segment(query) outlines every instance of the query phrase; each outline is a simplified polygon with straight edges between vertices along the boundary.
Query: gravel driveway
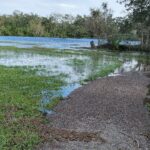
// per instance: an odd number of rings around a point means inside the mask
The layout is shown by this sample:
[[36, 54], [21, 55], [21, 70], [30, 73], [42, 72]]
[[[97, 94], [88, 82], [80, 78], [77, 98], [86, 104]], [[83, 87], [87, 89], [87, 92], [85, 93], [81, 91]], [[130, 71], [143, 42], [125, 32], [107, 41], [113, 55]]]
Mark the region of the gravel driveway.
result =
[[109, 77], [98, 79], [72, 92], [68, 98], [60, 103], [54, 110], [56, 112], [54, 115], [48, 116], [50, 123], [52, 141], [44, 144], [40, 145], [38, 149], [43, 150], [150, 150], [150, 117], [146, 108], [143, 104], [144, 99], [148, 91], [147, 87], [150, 82], [150, 78], [146, 77], [142, 73], [132, 72], [133, 73], [128, 73], [121, 76], [113, 77]]

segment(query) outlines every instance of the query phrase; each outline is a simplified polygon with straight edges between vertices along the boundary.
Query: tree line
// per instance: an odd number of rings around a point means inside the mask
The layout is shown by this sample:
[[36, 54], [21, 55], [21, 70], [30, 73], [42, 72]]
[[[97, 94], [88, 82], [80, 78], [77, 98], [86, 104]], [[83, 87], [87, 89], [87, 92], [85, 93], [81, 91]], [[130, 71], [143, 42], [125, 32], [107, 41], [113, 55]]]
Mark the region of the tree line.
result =
[[125, 23], [126, 21], [126, 28], [124, 28], [125, 30], [128, 29], [127, 31], [129, 32], [134, 31], [136, 35], [142, 42], [143, 49], [144, 48], [149, 49], [150, 47], [150, 0], [119, 0], [120, 3], [125, 5], [126, 8], [129, 13], [128, 14]]
[[101, 8], [102, 9], [91, 9], [90, 11], [90, 15], [86, 15], [82, 16], [81, 15], [73, 16], [69, 14], [64, 15], [58, 14], [52, 14], [48, 16], [50, 17], [41, 17], [35, 14], [26, 14], [22, 12], [18, 11], [14, 11], [12, 15], [1, 15], [0, 18], [0, 35], [29, 36], [37, 36], [58, 37], [79, 37], [77, 38], [86, 37], [98, 37], [102, 36], [103, 37], [118, 31], [118, 29], [116, 21], [117, 20], [112, 17], [112, 14], [110, 8], [109, 10], [106, 3], [104, 3]]
[[143, 42], [143, 45], [150, 45], [150, 0], [118, 0], [121, 4], [125, 6], [128, 12], [129, 12], [127, 16], [114, 18], [113, 17], [111, 9], [109, 9], [107, 3], [103, 3], [99, 9], [91, 9], [89, 15], [80, 16], [82, 15], [73, 16], [69, 14], [64, 15], [60, 14], [50, 14], [49, 17], [41, 17], [35, 14], [26, 14], [22, 12], [18, 11], [14, 11], [13, 15], [0, 15], [0, 35], [27, 36], [35, 36], [58, 37], [74, 37], [81, 38], [86, 37], [99, 38], [99, 37], [103, 38], [112, 39], [123, 38], [123, 35], [128, 35], [124, 37], [129, 39], [132, 34], [131, 38], [135, 37], [139, 39]]

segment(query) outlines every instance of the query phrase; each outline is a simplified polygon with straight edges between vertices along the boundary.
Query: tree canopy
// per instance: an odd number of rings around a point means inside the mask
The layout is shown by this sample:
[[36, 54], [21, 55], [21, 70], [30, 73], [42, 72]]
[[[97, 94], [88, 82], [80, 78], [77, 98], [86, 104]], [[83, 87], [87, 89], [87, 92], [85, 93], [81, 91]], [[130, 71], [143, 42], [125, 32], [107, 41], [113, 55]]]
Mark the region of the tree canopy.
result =
[[145, 25], [149, 26], [150, 24], [150, 1], [148, 0], [120, 0], [120, 3], [124, 3], [127, 9], [128, 10], [132, 12], [133, 17], [133, 21], [138, 22], [144, 23]]
[[119, 0], [119, 2], [125, 4], [125, 6], [130, 13], [128, 15], [128, 19], [126, 20], [129, 24], [130, 22], [130, 30], [136, 29], [134, 30], [136, 30], [139, 37], [140, 37], [143, 44], [141, 44], [148, 48], [149, 46], [150, 48], [150, 0]]
[[18, 11], [13, 11], [15, 12], [11, 15], [1, 15], [0, 18], [0, 35], [4, 35], [25, 36], [38, 36], [59, 37], [79, 37], [77, 38], [86, 37], [105, 37], [112, 33], [116, 31], [116, 24], [115, 19], [113, 19], [111, 11], [108, 8], [106, 4], [103, 4], [103, 7], [100, 9], [91, 9], [90, 11], [90, 15], [80, 16], [82, 15], [73, 16], [68, 14], [64, 15], [58, 14], [50, 14], [49, 17], [41, 17], [35, 14], [26, 14], [22, 12]]

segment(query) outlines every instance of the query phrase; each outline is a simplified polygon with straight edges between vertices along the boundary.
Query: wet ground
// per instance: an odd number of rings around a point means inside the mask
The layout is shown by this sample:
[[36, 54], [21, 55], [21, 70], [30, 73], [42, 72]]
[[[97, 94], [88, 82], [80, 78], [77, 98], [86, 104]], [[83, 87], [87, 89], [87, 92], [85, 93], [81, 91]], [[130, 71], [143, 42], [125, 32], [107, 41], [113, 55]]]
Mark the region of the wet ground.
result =
[[[132, 119], [137, 125], [130, 123], [138, 129], [140, 128], [146, 129], [143, 125], [147, 124], [143, 116], [142, 124], [139, 120], [140, 114], [141, 112], [144, 117], [145, 113], [139, 104], [140, 96], [144, 96], [146, 80], [148, 84], [148, 80], [141, 76], [132, 75], [126, 79], [119, 76], [127, 72], [144, 70], [146, 65], [150, 63], [149, 54], [143, 53], [120, 52], [88, 50], [68, 50], [46, 49], [41, 48], [21, 49], [13, 47], [0, 47], [1, 90], [0, 94], [1, 106], [0, 117], [2, 118], [1, 131], [2, 135], [1, 136], [0, 145], [4, 150], [4, 147], [21, 147], [21, 149], [26, 149], [28, 147], [33, 147], [40, 141], [46, 142], [48, 138], [51, 142], [46, 143], [39, 148], [44, 149], [52, 148], [59, 149], [66, 149], [70, 147], [73, 149], [95, 149], [104, 144], [104, 149], [115, 148], [114, 142], [119, 148], [119, 142], [124, 141], [131, 146], [131, 149], [135, 148], [134, 145], [139, 146], [139, 140], [146, 145], [146, 139], [142, 137], [132, 138], [137, 134], [135, 131], [131, 138], [127, 138], [124, 134], [128, 136], [127, 128], [121, 126], [120, 122], [127, 124], [125, 120], [129, 118], [123, 114], [127, 112], [126, 108], [133, 108], [130, 106], [137, 106], [139, 112], [139, 116], [136, 116], [137, 120]], [[95, 80], [100, 77], [105, 77], [108, 76], [112, 76], [108, 78], [102, 78], [107, 81], [101, 83], [101, 79], [93, 82], [92, 87], [87, 81]], [[39, 110], [44, 114], [52, 114], [54, 118], [47, 120], [42, 115]], [[131, 118], [137, 113], [137, 109], [133, 112], [129, 110]], [[77, 87], [78, 89], [77, 95], [69, 97], [71, 92], [76, 93]], [[127, 98], [133, 97], [130, 103], [127, 102]], [[54, 108], [62, 99], [63, 101], [54, 110]], [[120, 118], [118, 122], [116, 122], [116, 117]], [[138, 104], [134, 103], [137, 98]], [[136, 96], [132, 93], [137, 93]], [[84, 86], [83, 84], [89, 84]]]
[[66, 86], [64, 86], [60, 87], [60, 90], [52, 91], [48, 91], [44, 88], [41, 92], [42, 98], [40, 102], [41, 102], [41, 108], [39, 109], [45, 109], [43, 104], [46, 104], [50, 102], [53, 98], [58, 97], [66, 97], [73, 91], [79, 87], [84, 83], [83, 81], [89, 77], [94, 75], [102, 70], [104, 70], [111, 65], [119, 63], [123, 64], [119, 68], [115, 69], [112, 73], [109, 74], [109, 76], [114, 76], [119, 75], [125, 72], [142, 70], [144, 66], [145, 62], [149, 61], [149, 57], [147, 58], [146, 54], [142, 54], [142, 57], [144, 57], [144, 62], [139, 59], [141, 54], [139, 53], [123, 53], [105, 52], [101, 51], [100, 53], [96, 53], [96, 51], [93, 51], [91, 55], [86, 55], [86, 50], [82, 52], [81, 51], [81, 55], [72, 54], [68, 55], [55, 55], [51, 54], [47, 55], [46, 53], [44, 54], [35, 53], [30, 51], [24, 51], [20, 50], [20, 52], [16, 51], [8, 50], [1, 50], [0, 53], [0, 65], [2, 65], [8, 67], [20, 67], [25, 69], [29, 68], [35, 70], [36, 70], [36, 74], [40, 76], [54, 76], [59, 75], [61, 74], [66, 83]]
[[133, 72], [131, 73], [126, 73], [121, 76], [113, 77], [108, 77], [96, 80], [76, 90], [70, 95], [66, 101], [62, 101], [55, 109], [55, 114], [48, 116], [48, 118], [50, 121], [49, 128], [46, 129], [45, 134], [48, 134], [51, 140], [51, 141], [45, 143], [40, 145], [37, 149], [44, 150], [68, 150], [72, 149], [85, 150], [127, 150], [146, 150], [150, 149], [150, 119], [149, 114], [143, 102], [147, 94], [148, 90], [147, 86], [150, 84], [150, 78], [147, 78], [143, 73]]

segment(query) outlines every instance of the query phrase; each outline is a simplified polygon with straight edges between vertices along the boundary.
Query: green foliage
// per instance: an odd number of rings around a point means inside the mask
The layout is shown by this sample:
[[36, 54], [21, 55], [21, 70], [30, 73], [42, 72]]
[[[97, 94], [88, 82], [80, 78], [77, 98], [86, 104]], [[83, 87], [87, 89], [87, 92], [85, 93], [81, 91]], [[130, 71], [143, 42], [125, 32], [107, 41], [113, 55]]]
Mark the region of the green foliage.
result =
[[[129, 28], [127, 28], [131, 31], [135, 31], [135, 34], [139, 37], [142, 42], [142, 44], [141, 48], [144, 50], [148, 51], [150, 48], [150, 1], [148, 0], [119, 0], [120, 2], [125, 4], [127, 10], [131, 12], [128, 14], [128, 18], [125, 21]], [[123, 25], [122, 27], [126, 24], [121, 24]]]
[[95, 37], [104, 36], [104, 32], [110, 33], [110, 32], [114, 31], [115, 27], [115, 23], [113, 19], [112, 18], [112, 14], [106, 8], [104, 9], [91, 9], [91, 14], [87, 16], [82, 16], [78, 15], [75, 17], [72, 16], [67, 14], [66, 15], [56, 14], [51, 15], [48, 17], [39, 17], [38, 15], [32, 14], [25, 14], [21, 12], [17, 11], [16, 11], [11, 15], [4, 15], [0, 16], [0, 35], [22, 36], [38, 36], [59, 37], [79, 37], [77, 38], [86, 37]]
[[76, 66], [85, 65], [85, 61], [80, 59], [75, 58], [66, 63], [70, 64], [68, 65]]
[[119, 63], [112, 64], [105, 67], [100, 71], [98, 72], [94, 72], [96, 73], [91, 75], [86, 79], [84, 80], [86, 81], [92, 81], [98, 78], [99, 77], [104, 77], [110, 74], [111, 73], [113, 73], [115, 69], [120, 67], [122, 63], [121, 62], [117, 62]]
[[50, 103], [46, 104], [45, 108], [49, 110], [51, 110], [56, 106], [57, 106], [59, 102], [64, 98], [60, 96], [61, 97], [57, 97], [53, 99]]
[[146, 105], [148, 109], [149, 112], [150, 110], [150, 104], [148, 102]]
[[149, 15], [150, 17], [150, 4], [149, 0], [120, 0], [121, 3], [125, 3], [125, 5], [127, 9], [127, 10], [131, 10], [132, 12], [133, 17], [133, 21], [138, 22], [144, 23], [144, 24], [149, 26], [150, 19]]

